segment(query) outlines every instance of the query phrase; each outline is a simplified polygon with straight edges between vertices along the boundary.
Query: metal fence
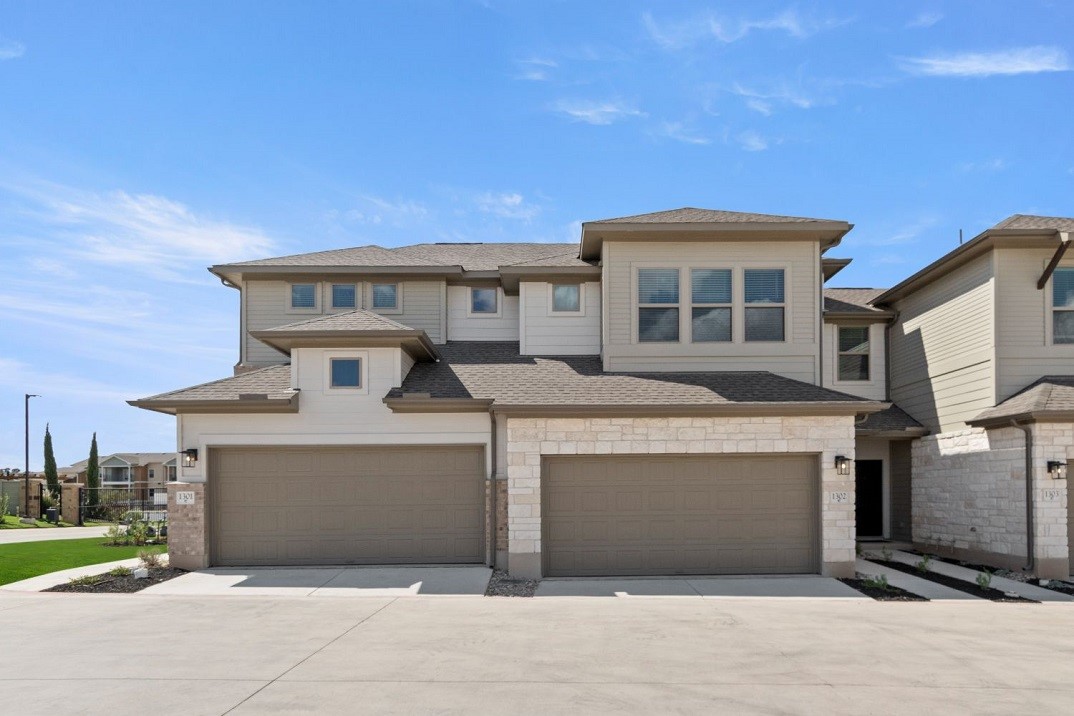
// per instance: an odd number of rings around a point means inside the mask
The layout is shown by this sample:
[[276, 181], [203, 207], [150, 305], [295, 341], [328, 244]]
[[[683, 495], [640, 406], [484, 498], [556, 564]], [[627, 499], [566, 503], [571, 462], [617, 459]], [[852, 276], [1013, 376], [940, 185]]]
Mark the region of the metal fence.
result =
[[95, 488], [82, 487], [79, 492], [80, 496], [79, 502], [80, 523], [90, 520], [96, 520], [112, 522], [129, 522], [136, 517], [151, 523], [167, 521], [167, 487], [163, 485], [150, 485], [146, 483], [131, 483], [127, 485], [108, 485]]

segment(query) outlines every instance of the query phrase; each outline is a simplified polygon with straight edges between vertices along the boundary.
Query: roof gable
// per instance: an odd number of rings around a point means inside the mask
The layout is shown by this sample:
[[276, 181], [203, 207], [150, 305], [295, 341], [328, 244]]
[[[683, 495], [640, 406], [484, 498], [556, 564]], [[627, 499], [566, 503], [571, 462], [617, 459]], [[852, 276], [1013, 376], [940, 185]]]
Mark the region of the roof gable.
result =
[[790, 223], [831, 222], [840, 220], [821, 219], [757, 213], [753, 213], [683, 207], [682, 208], [587, 222], [591, 224], [623, 223], [638, 224], [703, 223]]

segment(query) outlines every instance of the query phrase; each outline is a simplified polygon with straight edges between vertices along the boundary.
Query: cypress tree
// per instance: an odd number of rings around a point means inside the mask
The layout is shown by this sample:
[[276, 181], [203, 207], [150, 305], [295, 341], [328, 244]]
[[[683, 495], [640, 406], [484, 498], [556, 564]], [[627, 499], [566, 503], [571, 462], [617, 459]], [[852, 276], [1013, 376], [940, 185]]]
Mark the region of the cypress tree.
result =
[[97, 441], [95, 432], [94, 431], [91, 445], [89, 459], [87, 464], [86, 473], [87, 471], [86, 485], [88, 493], [86, 503], [90, 507], [96, 507], [99, 502], [100, 472]]
[[60, 491], [56, 461], [54, 456], [52, 440], [48, 423], [44, 439], [44, 469], [48, 490], [58, 496]]

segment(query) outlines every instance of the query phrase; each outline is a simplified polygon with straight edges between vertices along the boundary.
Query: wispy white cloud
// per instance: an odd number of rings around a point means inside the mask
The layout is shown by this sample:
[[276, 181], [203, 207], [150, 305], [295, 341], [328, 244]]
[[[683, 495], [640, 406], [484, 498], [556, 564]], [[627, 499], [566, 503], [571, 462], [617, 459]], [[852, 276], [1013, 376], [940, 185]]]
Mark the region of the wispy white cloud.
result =
[[800, 89], [793, 87], [786, 82], [781, 81], [765, 89], [758, 89], [745, 86], [739, 83], [733, 84], [730, 91], [734, 94], [744, 98], [747, 107], [754, 111], [767, 116], [772, 114], [776, 106], [794, 107], [800, 109], [810, 109], [822, 104], [827, 104], [830, 100], [816, 98], [808, 95]]
[[754, 130], [747, 130], [737, 134], [735, 138], [740, 147], [746, 151], [755, 152], [767, 150], [770, 144], [764, 137]]
[[534, 204], [526, 202], [521, 194], [513, 192], [502, 193], [492, 192], [486, 192], [479, 194], [474, 200], [480, 212], [504, 218], [527, 220], [535, 218], [540, 212], [540, 207]]
[[932, 11], [922, 11], [912, 19], [906, 23], [905, 28], [926, 28], [931, 27], [941, 21], [944, 17], [943, 13]]
[[971, 162], [965, 162], [958, 165], [958, 170], [963, 173], [993, 173], [1001, 171], [1005, 169], [1009, 166], [1007, 161], [1001, 158], [993, 158], [993, 159]]
[[711, 139], [689, 127], [683, 122], [662, 122], [660, 128], [659, 133], [660, 135], [679, 142], [696, 145], [707, 145], [711, 143]]
[[423, 220], [428, 216], [429, 211], [425, 204], [414, 200], [402, 199], [390, 200], [373, 194], [364, 194], [357, 197], [358, 206], [343, 211], [333, 210], [329, 212], [327, 218], [331, 220], [341, 218], [349, 222], [375, 225], [388, 224], [395, 226], [404, 226]]
[[198, 264], [227, 262], [270, 254], [277, 244], [259, 229], [199, 215], [182, 203], [152, 194], [133, 194], [120, 190], [104, 193], [90, 192], [43, 181], [27, 181], [22, 183], [0, 185], [0, 190], [19, 200], [19, 211], [37, 224], [37, 230], [47, 235], [40, 242], [53, 245], [50, 259], [100, 264], [141, 271], [159, 278], [181, 281], [185, 271]]
[[927, 213], [909, 222], [901, 222], [888, 230], [874, 229], [872, 234], [853, 239], [854, 243], [870, 246], [903, 246], [915, 243], [927, 232], [939, 224], [939, 217]]
[[22, 43], [4, 38], [0, 36], [0, 61], [21, 58], [25, 53], [26, 48]]
[[68, 373], [51, 372], [41, 371], [26, 363], [12, 359], [0, 357], [0, 388], [18, 389], [20, 392], [28, 390], [58, 396], [62, 395], [66, 399], [81, 403], [122, 403], [138, 392], [119, 388], [114, 385]]
[[559, 67], [558, 63], [553, 60], [539, 57], [535, 57], [529, 59], [516, 61], [516, 65], [519, 69], [514, 79], [530, 81], [546, 81], [550, 79], [552, 71]]
[[1015, 48], [993, 52], [940, 54], [910, 58], [900, 58], [899, 63], [905, 71], [919, 75], [961, 77], [985, 77], [999, 75], [1017, 75], [1071, 70], [1071, 66], [1066, 52], [1060, 48], [1052, 46], [1034, 46], [1030, 47]]
[[646, 114], [630, 104], [617, 100], [607, 100], [603, 101], [562, 99], [552, 105], [553, 111], [566, 116], [575, 121], [583, 122], [593, 125], [609, 125], [622, 120], [634, 117], [642, 117]]
[[725, 43], [733, 43], [746, 37], [754, 31], [770, 31], [781, 32], [799, 39], [806, 38], [823, 31], [833, 29], [849, 23], [849, 19], [819, 19], [800, 15], [797, 10], [790, 8], [772, 16], [754, 19], [744, 18], [733, 20], [721, 17], [711, 12], [685, 19], [666, 21], [659, 21], [649, 13], [643, 13], [642, 22], [651, 39], [664, 50], [679, 50], [710, 39]]

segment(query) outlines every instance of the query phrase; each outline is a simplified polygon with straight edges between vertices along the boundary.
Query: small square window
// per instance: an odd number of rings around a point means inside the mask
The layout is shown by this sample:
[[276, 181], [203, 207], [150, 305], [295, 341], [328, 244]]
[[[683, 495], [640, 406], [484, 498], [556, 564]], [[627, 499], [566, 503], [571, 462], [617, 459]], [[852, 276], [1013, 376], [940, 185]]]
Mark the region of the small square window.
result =
[[553, 299], [553, 312], [571, 312], [575, 313], [579, 312], [581, 308], [580, 301], [580, 286], [576, 284], [570, 284], [566, 285], [553, 285], [552, 291]]
[[360, 388], [360, 376], [361, 360], [356, 358], [334, 358], [330, 360], [331, 380], [331, 387], [336, 388]]
[[372, 289], [372, 307], [375, 309], [394, 309], [398, 307], [398, 284], [373, 284]]
[[291, 308], [316, 308], [316, 289], [315, 284], [291, 284]]
[[332, 289], [332, 308], [356, 308], [356, 286], [353, 284], [333, 284]]
[[471, 288], [471, 313], [476, 314], [495, 314], [498, 310], [498, 289], [494, 288]]

